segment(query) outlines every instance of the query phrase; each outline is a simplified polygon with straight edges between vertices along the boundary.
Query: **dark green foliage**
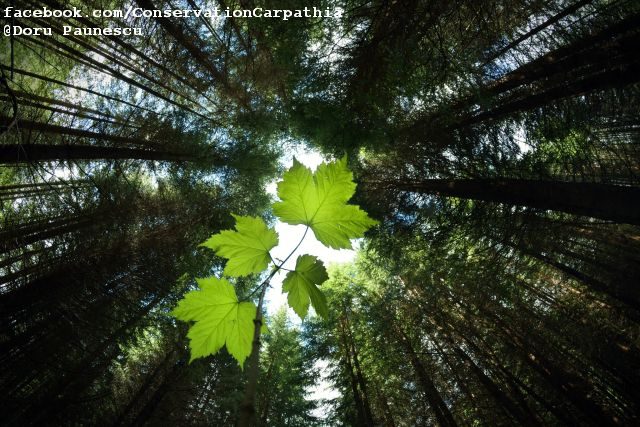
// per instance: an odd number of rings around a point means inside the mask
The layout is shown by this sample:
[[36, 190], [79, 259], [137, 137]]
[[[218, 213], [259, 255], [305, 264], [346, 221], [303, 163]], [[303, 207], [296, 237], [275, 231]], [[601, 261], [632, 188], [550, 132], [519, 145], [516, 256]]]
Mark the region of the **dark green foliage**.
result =
[[[311, 318], [301, 326], [290, 325], [283, 313], [274, 318], [261, 356], [256, 418], [264, 425], [638, 425], [640, 274], [639, 183], [640, 3], [630, 0], [320, 1], [311, 6], [343, 9], [338, 19], [148, 19], [92, 18], [48, 20], [21, 18], [19, 25], [53, 26], [54, 36], [0, 37], [0, 342], [2, 423], [11, 425], [233, 425], [247, 378], [227, 351], [189, 364], [187, 329], [166, 315], [195, 286], [193, 278], [222, 274], [224, 260], [196, 244], [234, 224], [230, 213], [269, 218], [266, 185], [282, 172], [277, 159], [298, 143], [338, 158], [347, 155], [359, 189], [353, 200], [381, 224], [367, 236], [355, 265], [334, 268], [327, 285], [328, 321]], [[135, 5], [146, 8], [298, 8], [300, 2], [136, 0]], [[78, 37], [59, 34], [60, 26], [140, 26], [145, 36]], [[29, 8], [125, 9], [131, 1], [29, 1]], [[312, 402], [308, 396], [320, 370], [338, 396], [327, 402]], [[247, 300], [258, 283], [253, 276], [234, 281], [237, 297]]]

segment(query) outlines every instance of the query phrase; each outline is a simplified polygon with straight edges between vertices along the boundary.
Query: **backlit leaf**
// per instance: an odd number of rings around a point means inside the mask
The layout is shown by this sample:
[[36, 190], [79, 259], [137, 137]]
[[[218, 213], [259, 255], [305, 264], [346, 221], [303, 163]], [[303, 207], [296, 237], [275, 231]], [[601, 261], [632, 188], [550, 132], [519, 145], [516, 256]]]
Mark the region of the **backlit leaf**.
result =
[[352, 179], [352, 174], [347, 167], [347, 161], [345, 157], [340, 160], [330, 163], [324, 163], [319, 166], [315, 173], [294, 159], [294, 164], [284, 175], [282, 181], [278, 183], [278, 195], [281, 201], [273, 204], [274, 212], [282, 221], [292, 225], [303, 224], [310, 227], [319, 241], [329, 247], [337, 249], [344, 248], [351, 248], [350, 239], [362, 237], [366, 230], [377, 223], [356, 205], [346, 204], [354, 194], [356, 186]]
[[283, 292], [288, 292], [288, 303], [301, 318], [305, 318], [310, 302], [317, 314], [325, 318], [329, 315], [325, 296], [317, 286], [318, 286], [328, 279], [328, 275], [322, 261], [319, 261], [315, 256], [307, 255], [303, 255], [298, 257], [295, 270], [288, 273], [283, 282]]
[[256, 306], [250, 302], [238, 302], [234, 288], [227, 280], [212, 277], [204, 279], [196, 279], [200, 289], [188, 292], [171, 314], [179, 320], [196, 322], [187, 333], [190, 340], [191, 360], [217, 353], [225, 344], [228, 351], [238, 362], [242, 368], [245, 360], [251, 353], [254, 330], [254, 321], [256, 314]]
[[213, 249], [218, 255], [229, 259], [223, 273], [228, 276], [244, 276], [254, 273], [259, 273], [266, 268], [270, 260], [269, 251], [278, 244], [278, 235], [273, 229], [269, 229], [262, 218], [233, 215], [236, 220], [235, 230], [224, 230], [210, 238], [200, 245]]

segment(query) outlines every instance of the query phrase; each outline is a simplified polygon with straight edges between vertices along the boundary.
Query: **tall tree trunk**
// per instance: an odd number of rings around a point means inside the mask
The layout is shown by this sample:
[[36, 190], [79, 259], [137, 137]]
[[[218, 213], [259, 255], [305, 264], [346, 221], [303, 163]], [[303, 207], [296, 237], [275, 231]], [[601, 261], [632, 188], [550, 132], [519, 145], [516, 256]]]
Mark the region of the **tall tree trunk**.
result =
[[[21, 129], [34, 130], [50, 134], [67, 135], [104, 141], [108, 141], [116, 143], [148, 146], [148, 141], [135, 138], [109, 134], [64, 126], [21, 119], [19, 122]], [[0, 125], [7, 125], [11, 119], [4, 117], [0, 117]], [[12, 147], [12, 145], [0, 145], [0, 148], [7, 146], [8, 147]]]
[[[12, 71], [18, 74], [26, 76], [72, 89], [87, 93], [112, 101], [124, 104], [134, 108], [156, 114], [155, 111], [122, 99], [112, 96], [87, 88], [75, 85], [59, 80], [28, 71], [13, 67]], [[11, 70], [11, 68], [0, 63], [0, 69], [7, 70]]]
[[419, 358], [410, 342], [408, 337], [403, 330], [396, 326], [396, 330], [400, 333], [399, 341], [404, 348], [411, 364], [413, 367], [419, 382], [432, 409], [435, 415], [437, 420], [441, 427], [455, 427], [457, 424], [443, 399]]
[[[120, 46], [127, 52], [126, 56], [130, 57], [129, 53], [132, 53], [143, 60], [186, 85], [191, 87], [195, 90], [200, 92], [205, 90], [205, 87], [192, 87], [190, 81], [183, 76], [177, 71], [169, 68], [163, 65], [121, 38], [113, 35], [109, 35], [105, 37], [116, 45]], [[63, 4], [54, 0], [42, 0], [42, 3], [49, 5], [53, 9], [61, 10], [65, 8]], [[94, 27], [98, 26], [96, 23], [85, 17], [75, 18], [87, 27]], [[118, 51], [118, 55], [122, 55], [122, 51]], [[197, 9], [194, 4], [192, 9]], [[114, 47], [113, 50], [117, 50]]]
[[[636, 82], [640, 80], [640, 61], [620, 61], [621, 63], [611, 69], [607, 69], [585, 77], [576, 77], [568, 76], [571, 83], [561, 82], [557, 85], [533, 94], [527, 94], [523, 97], [516, 96], [510, 97], [504, 102], [494, 108], [464, 119], [455, 124], [451, 129], [455, 129], [486, 121], [498, 119], [518, 112], [541, 107], [559, 99], [581, 95], [598, 90], [623, 87]], [[639, 37], [634, 43], [640, 43]], [[611, 66], [616, 65], [613, 60]], [[637, 58], [636, 52], [633, 58]]]
[[497, 179], [463, 179], [459, 180], [443, 179], [429, 179], [418, 181], [388, 181], [367, 183], [374, 188], [404, 191], [501, 203], [547, 210], [552, 210], [604, 219], [616, 222], [640, 225], [640, 188], [596, 183], [525, 180], [521, 179], [495, 178]]
[[172, 351], [166, 352], [162, 359], [147, 376], [144, 381], [139, 387], [137, 392], [132, 396], [124, 409], [121, 410], [117, 419], [113, 424], [113, 426], [128, 426], [132, 422], [128, 418], [132, 416], [135, 406], [145, 399], [149, 392], [149, 389], [162, 371], [170, 361], [170, 357], [176, 352]]
[[260, 426], [267, 426], [268, 418], [273, 394], [269, 392], [268, 387], [273, 374], [274, 364], [275, 364], [277, 355], [270, 354], [269, 366], [266, 374], [264, 383], [267, 384], [267, 390], [265, 390], [263, 398], [264, 398], [262, 405], [262, 413], [260, 417]]
[[356, 420], [358, 426], [367, 426], [367, 419], [366, 412], [364, 408], [364, 402], [362, 398], [361, 393], [358, 387], [358, 380], [352, 362], [352, 355], [347, 336], [345, 321], [343, 317], [341, 317], [339, 323], [339, 335], [343, 350], [343, 360], [346, 366], [349, 376], [354, 401], [356, 408]]
[[[539, 107], [557, 99], [576, 96], [604, 88], [625, 86], [640, 79], [637, 44], [640, 15], [635, 14], [593, 35], [584, 37], [550, 52], [521, 66], [502, 77], [488, 84], [475, 89], [475, 93], [455, 102], [445, 109], [446, 113], [435, 113], [422, 118], [402, 131], [400, 135], [411, 136], [420, 133], [432, 131], [432, 124], [442, 121], [449, 124], [444, 126], [450, 130], [457, 129], [487, 120], [497, 119], [516, 112]], [[479, 104], [485, 106], [478, 114], [469, 113]], [[452, 111], [459, 119], [450, 120]]]
[[[606, 69], [606, 58], [613, 54], [612, 47], [620, 47], [624, 52], [626, 48], [633, 50], [638, 49], [625, 41], [632, 39], [637, 36], [640, 22], [640, 14], [635, 14], [595, 34], [581, 38], [567, 45], [563, 46], [521, 66], [480, 90], [483, 96], [497, 95], [520, 86], [531, 83], [540, 79], [550, 77], [558, 73], [566, 73], [571, 70], [582, 68], [597, 63]], [[628, 59], [633, 61], [633, 56], [629, 55]]]
[[256, 414], [255, 401], [259, 372], [259, 356], [261, 343], [260, 338], [262, 323], [262, 310], [265, 294], [267, 287], [265, 285], [261, 291], [254, 321], [254, 333], [252, 345], [252, 351], [247, 361], [247, 382], [244, 397], [239, 407], [239, 412], [237, 424], [238, 427], [249, 427], [254, 426]]
[[[249, 95], [243, 87], [239, 85], [232, 85], [227, 76], [219, 70], [208, 55], [190, 39], [185, 35], [182, 29], [168, 18], [162, 17], [155, 18], [162, 28], [174, 38], [179, 44], [183, 46], [203, 69], [207, 71], [212, 78], [220, 87], [223, 93], [235, 99], [246, 108], [250, 107], [249, 102]], [[136, 0], [137, 4], [146, 9], [157, 9], [151, 0]]]
[[[478, 339], [479, 335], [475, 331], [471, 331], [471, 336], [456, 326], [451, 319], [445, 323], [448, 329], [456, 334], [458, 338], [452, 336], [451, 339], [456, 340], [460, 338], [469, 346], [478, 357], [482, 356], [483, 360], [490, 361], [506, 376], [519, 385], [528, 395], [532, 397], [541, 404], [560, 421], [568, 425], [572, 425], [574, 421], [569, 414], [564, 411], [559, 409], [555, 403], [542, 398], [535, 390], [521, 381], [504, 366], [504, 362], [492, 352], [485, 349], [481, 349], [472, 336]], [[483, 344], [484, 340], [480, 339]]]
[[128, 148], [94, 146], [88, 145], [56, 145], [34, 144], [13, 144], [11, 145], [0, 145], [0, 163], [10, 164], [13, 163], [23, 163], [35, 161], [71, 160], [131, 159], [144, 160], [167, 161], [192, 161], [196, 159], [194, 156], [172, 152], [156, 151]]
[[373, 427], [375, 423], [373, 418], [367, 385], [359, 361], [357, 349], [349, 324], [348, 316], [343, 318], [346, 328], [346, 334], [351, 354], [353, 358], [353, 363], [355, 370], [356, 378], [361, 392], [365, 419], [365, 425]]
[[593, 2], [595, 0], [580, 0], [564, 9], [559, 13], [548, 19], [541, 24], [518, 37], [508, 44], [487, 58], [484, 64], [485, 65], [494, 60], [515, 47], [523, 41], [532, 37], [539, 33], [546, 28], [556, 23], [560, 20], [576, 11], [582, 7]]
[[42, 227], [42, 231], [38, 231], [33, 233], [15, 236], [15, 233], [0, 236], [0, 253], [5, 253], [28, 245], [40, 241], [65, 234], [77, 231], [98, 224], [104, 220], [105, 216], [97, 214], [90, 214], [68, 219], [63, 219], [58, 221], [54, 221]]
[[484, 372], [463, 350], [456, 346], [452, 346], [454, 352], [469, 366], [476, 376], [487, 390], [506, 411], [520, 424], [526, 426], [538, 426], [539, 424], [535, 417], [529, 416], [532, 414], [527, 414], [529, 408], [521, 408], [489, 377]]
[[197, 112], [190, 107], [173, 99], [146, 85], [135, 79], [129, 77], [118, 70], [83, 53], [52, 38], [49, 38], [45, 41], [40, 38], [33, 36], [25, 36], [24, 38], [34, 44], [41, 46], [46, 50], [50, 50], [70, 59], [75, 62], [79, 63], [103, 73], [110, 75], [132, 86], [137, 87], [146, 92], [175, 106], [199, 117], [210, 122], [211, 118]]
[[605, 406], [595, 400], [592, 395], [593, 386], [588, 381], [547, 358], [536, 346], [524, 341], [525, 337], [513, 329], [513, 325], [507, 323], [501, 317], [482, 309], [482, 312], [487, 316], [485, 321], [489, 319], [498, 327], [498, 332], [506, 338], [505, 343], [521, 354], [521, 358], [551, 384], [558, 393], [565, 396], [586, 416], [603, 426], [610, 426], [619, 425], [620, 420], [608, 413]]
[[620, 286], [619, 282], [614, 282], [610, 285], [596, 278], [590, 276], [545, 254], [541, 250], [526, 247], [522, 244], [515, 244], [501, 240], [500, 242], [517, 250], [526, 255], [539, 260], [557, 269], [566, 275], [575, 279], [597, 292], [600, 292], [613, 298], [625, 304], [637, 313], [629, 311], [627, 315], [637, 318], [640, 312], [640, 291], [634, 287], [630, 287]]
[[167, 374], [163, 382], [162, 383], [153, 394], [151, 398], [143, 408], [136, 418], [134, 422], [129, 425], [141, 426], [145, 425], [151, 418], [165, 396], [170, 390], [171, 385], [181, 376], [188, 359], [188, 355], [186, 353]]

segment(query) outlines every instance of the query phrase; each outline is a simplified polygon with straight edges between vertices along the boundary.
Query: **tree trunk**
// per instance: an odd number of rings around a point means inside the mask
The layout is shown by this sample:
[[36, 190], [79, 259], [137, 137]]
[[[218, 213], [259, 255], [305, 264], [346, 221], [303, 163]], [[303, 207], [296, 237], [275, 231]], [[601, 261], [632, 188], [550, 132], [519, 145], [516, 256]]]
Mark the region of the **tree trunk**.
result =
[[10, 235], [7, 236], [3, 235], [0, 236], [0, 253], [6, 253], [13, 250], [21, 248], [33, 243], [65, 234], [77, 231], [81, 229], [93, 226], [103, 221], [104, 217], [97, 215], [85, 215], [69, 219], [65, 219], [47, 224], [43, 231], [39, 231], [31, 234], [13, 237]]
[[267, 286], [263, 286], [260, 296], [256, 312], [256, 317], [254, 320], [254, 332], [251, 355], [249, 357], [247, 371], [247, 381], [244, 398], [239, 407], [239, 411], [237, 427], [250, 427], [254, 425], [256, 413], [255, 404], [255, 397], [259, 373], [259, 355], [261, 343], [260, 338], [262, 323], [262, 307]]
[[113, 426], [126, 426], [130, 425], [132, 416], [135, 415], [134, 410], [137, 405], [147, 397], [150, 388], [157, 379], [160, 373], [166, 366], [175, 352], [175, 350], [166, 352], [162, 359], [146, 377], [143, 383], [139, 387], [136, 393], [130, 399], [125, 408], [121, 410], [117, 419], [113, 424]]
[[[540, 396], [540, 394], [521, 381], [505, 367], [503, 361], [491, 352], [481, 348], [468, 336], [450, 321], [444, 323], [453, 331], [479, 356], [481, 355], [485, 360], [490, 361], [507, 377], [518, 385], [530, 396], [542, 405], [560, 421], [568, 425], [573, 425], [573, 420], [570, 415], [558, 408], [556, 402], [550, 402]], [[471, 331], [471, 334], [478, 338], [477, 331]], [[456, 340], [454, 336], [450, 338]], [[480, 339], [483, 344], [484, 340]]]
[[608, 220], [615, 222], [640, 225], [640, 188], [596, 183], [525, 180], [521, 179], [463, 179], [459, 180], [441, 179], [428, 179], [414, 182], [404, 181], [371, 182], [374, 187], [451, 197], [455, 197], [529, 207], [539, 209], [558, 211]]
[[[457, 101], [445, 109], [446, 113], [435, 113], [421, 119], [400, 133], [408, 136], [430, 131], [432, 123], [442, 121], [450, 124], [444, 126], [450, 130], [457, 129], [487, 120], [497, 119], [515, 112], [539, 107], [557, 99], [575, 96], [600, 89], [625, 86], [640, 79], [637, 42], [637, 31], [640, 15], [635, 14], [593, 35], [581, 38], [569, 44], [554, 50], [517, 68], [497, 80], [475, 89], [475, 93]], [[478, 114], [471, 114], [477, 104], [484, 106]], [[450, 122], [451, 112], [460, 117]]]
[[428, 401], [441, 427], [458, 426], [444, 401], [440, 395], [436, 387], [412, 346], [407, 335], [401, 329], [396, 327], [400, 334], [399, 340], [404, 348], [414, 369]]
[[350, 348], [350, 351], [353, 357], [353, 363], [355, 370], [356, 378], [362, 395], [363, 409], [364, 409], [365, 425], [373, 427], [375, 423], [374, 423], [369, 396], [368, 389], [361, 369], [356, 346], [348, 322], [348, 318], [345, 318], [346, 334]]
[[175, 106], [195, 115], [210, 122], [210, 118], [177, 101], [142, 83], [138, 80], [131, 78], [114, 68], [107, 65], [103, 62], [98, 61], [92, 57], [81, 52], [52, 38], [48, 38], [46, 42], [39, 38], [34, 36], [26, 36], [24, 38], [35, 44], [41, 46], [46, 50], [50, 50], [70, 59], [75, 62], [85, 65], [96, 70], [101, 73], [105, 73], [131, 85], [137, 87], [146, 92]]
[[351, 359], [351, 352], [346, 333], [346, 326], [342, 317], [340, 320], [339, 333], [343, 349], [344, 357], [344, 361], [346, 365], [350, 379], [351, 386], [355, 405], [356, 406], [357, 424], [359, 426], [367, 426], [367, 419], [364, 407], [364, 403], [358, 387], [358, 382]]
[[162, 383], [154, 393], [151, 398], [143, 408], [136, 418], [134, 422], [129, 425], [141, 426], [145, 425], [151, 418], [165, 396], [170, 390], [170, 388], [174, 381], [182, 375], [184, 368], [187, 362], [188, 355], [186, 353], [169, 372]]
[[97, 96], [112, 101], [124, 104], [134, 108], [156, 114], [156, 112], [150, 109], [140, 106], [128, 101], [86, 88], [41, 75], [17, 68], [13, 68], [0, 64], [0, 69], [7, 70], [12, 70], [14, 73], [30, 77], [47, 82], [77, 90]]
[[[623, 52], [627, 49], [634, 49], [626, 52], [630, 53], [637, 48], [629, 44], [624, 40], [632, 39], [637, 35], [638, 25], [640, 21], [640, 15], [635, 14], [593, 35], [581, 38], [567, 45], [561, 47], [521, 66], [479, 91], [485, 96], [494, 96], [523, 85], [532, 83], [543, 78], [548, 78], [559, 73], [563, 73], [595, 64], [599, 64], [606, 68], [606, 58], [611, 56], [611, 45], [622, 47]], [[633, 60], [634, 56], [630, 55], [628, 60]], [[622, 46], [617, 46], [618, 42]]]
[[[509, 97], [494, 108], [464, 119], [454, 124], [450, 129], [455, 129], [486, 121], [498, 119], [520, 111], [529, 110], [547, 105], [556, 100], [581, 95], [598, 90], [623, 87], [636, 82], [640, 79], [640, 62], [624, 61], [616, 65], [612, 60], [613, 67], [583, 78], [568, 76], [570, 83], [561, 82], [557, 85], [533, 94], [527, 94], [523, 97]], [[640, 43], [639, 39], [633, 43]]]
[[[162, 17], [154, 18], [166, 32], [172, 36], [179, 44], [183, 46], [202, 68], [207, 71], [220, 87], [221, 90], [229, 96], [234, 96], [242, 104], [248, 108], [248, 94], [241, 86], [233, 87], [226, 75], [219, 70], [211, 60], [211, 58], [190, 39], [184, 33], [182, 29], [168, 18]], [[151, 0], [136, 0], [136, 3], [143, 8], [152, 10], [157, 8]]]
[[487, 319], [492, 319], [498, 331], [505, 339], [506, 344], [520, 354], [523, 361], [540, 374], [560, 394], [564, 396], [587, 417], [602, 426], [612, 426], [620, 424], [620, 420], [608, 412], [606, 406], [596, 401], [593, 395], [593, 385], [587, 380], [570, 371], [547, 358], [538, 348], [529, 341], [525, 342], [523, 335], [513, 329], [513, 325], [507, 323], [501, 317], [482, 309], [481, 313], [487, 314]]
[[543, 23], [517, 38], [486, 59], [484, 65], [485, 65], [494, 60], [515, 47], [523, 41], [539, 33], [546, 28], [556, 23], [563, 18], [573, 13], [582, 7], [593, 2], [593, 0], [581, 0], [563, 10], [559, 13], [550, 18]]
[[496, 400], [520, 425], [529, 426], [538, 426], [539, 424], [535, 418], [529, 416], [526, 412], [528, 412], [528, 408], [521, 408], [489, 377], [484, 372], [463, 350], [456, 346], [452, 346], [453, 350], [471, 369], [486, 389]]
[[605, 283], [598, 279], [590, 276], [545, 254], [541, 250], [537, 249], [528, 248], [522, 244], [516, 244], [500, 240], [500, 242], [517, 250], [526, 255], [539, 260], [557, 269], [566, 275], [573, 278], [586, 285], [594, 291], [603, 293], [625, 304], [636, 312], [635, 313], [627, 312], [627, 315], [637, 318], [640, 311], [640, 291], [634, 286], [625, 286], [623, 282], [621, 287], [619, 281]]
[[25, 163], [35, 161], [70, 160], [134, 159], [141, 160], [170, 161], [192, 161], [196, 159], [191, 155], [168, 152], [126, 148], [93, 146], [89, 145], [57, 145], [35, 144], [13, 144], [9, 145], [0, 145], [0, 163], [8, 164], [17, 163]]
[[[263, 394], [263, 404], [261, 405], [262, 409], [262, 413], [260, 416], [260, 426], [267, 426], [267, 423], [273, 394], [266, 389]], [[273, 373], [274, 366], [276, 359], [277, 355], [272, 354], [270, 350], [270, 359], [264, 383], [268, 386], [270, 383]]]

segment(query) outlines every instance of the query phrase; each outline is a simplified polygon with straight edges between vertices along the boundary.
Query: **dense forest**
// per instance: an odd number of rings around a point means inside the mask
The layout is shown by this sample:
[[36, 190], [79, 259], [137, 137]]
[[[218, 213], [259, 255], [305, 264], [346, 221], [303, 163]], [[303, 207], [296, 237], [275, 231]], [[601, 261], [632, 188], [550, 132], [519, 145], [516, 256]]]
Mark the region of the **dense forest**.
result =
[[[236, 424], [249, 387], [254, 397], [242, 426], [631, 426], [640, 424], [640, 1], [624, 0], [318, 0], [309, 4], [330, 16], [278, 17], [139, 15], [99, 17], [93, 10], [298, 10], [306, 6], [295, 0], [4, 0], [1, 10], [3, 27], [51, 28], [52, 35], [12, 33], [0, 37], [0, 424], [10, 426], [166, 425], [223, 426]], [[265, 307], [256, 288], [270, 272], [230, 279], [239, 300], [258, 304], [267, 327], [252, 358], [258, 376], [251, 388], [251, 373], [224, 348], [207, 357], [190, 359], [189, 325], [169, 315], [185, 294], [198, 288], [196, 279], [221, 275], [227, 259], [201, 244], [217, 232], [234, 229], [234, 215], [257, 216], [270, 225], [278, 223], [277, 195], [268, 189], [283, 178], [295, 152], [318, 152], [327, 163], [345, 158], [357, 187], [351, 200], [373, 219], [351, 262], [327, 265], [328, 277], [320, 287], [328, 309], [323, 317], [311, 312], [302, 320], [287, 307]], [[10, 15], [8, 7], [25, 10], [82, 9], [84, 16], [52, 18]], [[64, 28], [139, 28], [141, 34], [78, 35]]]

